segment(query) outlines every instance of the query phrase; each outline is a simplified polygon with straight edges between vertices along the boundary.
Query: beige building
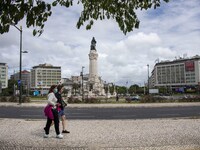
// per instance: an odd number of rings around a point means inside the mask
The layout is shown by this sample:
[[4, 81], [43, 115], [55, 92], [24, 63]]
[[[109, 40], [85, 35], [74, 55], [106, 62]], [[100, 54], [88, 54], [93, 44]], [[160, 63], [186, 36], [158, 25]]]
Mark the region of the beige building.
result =
[[37, 90], [41, 91], [41, 94], [46, 94], [49, 89], [51, 85], [58, 84], [61, 80], [61, 67], [59, 66], [54, 66], [50, 64], [48, 64], [44, 63], [46, 64], [41, 64], [37, 66], [34, 66], [31, 70], [31, 89], [33, 90]]
[[[23, 70], [21, 73], [21, 82], [23, 86], [23, 88], [29, 90], [30, 88], [30, 81], [31, 83], [30, 78], [30, 72], [26, 70]], [[11, 76], [10, 78], [17, 81], [19, 80], [19, 73], [19, 72], [12, 75]]]
[[196, 55], [196, 56], [189, 58], [181, 58], [171, 61], [164, 61], [156, 63], [152, 72], [152, 74], [150, 78], [150, 88], [164, 86], [169, 86], [170, 88], [175, 90], [180, 89], [184, 90], [184, 91], [189, 88], [189, 89], [194, 88], [198, 89], [200, 84], [200, 56]]
[[71, 76], [71, 78], [72, 82], [77, 84], [81, 84], [82, 78], [81, 76]]
[[3, 89], [8, 87], [8, 67], [6, 63], [0, 63], [0, 89]]

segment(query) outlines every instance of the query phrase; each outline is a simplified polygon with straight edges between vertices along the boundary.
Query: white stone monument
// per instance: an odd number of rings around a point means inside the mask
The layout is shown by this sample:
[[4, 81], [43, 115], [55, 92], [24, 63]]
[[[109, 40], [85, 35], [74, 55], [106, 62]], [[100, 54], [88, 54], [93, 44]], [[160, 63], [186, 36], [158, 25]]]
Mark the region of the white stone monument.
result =
[[88, 89], [88, 95], [91, 96], [105, 95], [103, 82], [101, 82], [101, 78], [98, 75], [98, 67], [97, 63], [98, 55], [96, 48], [96, 41], [94, 37], [93, 38], [91, 42], [91, 46], [89, 56], [89, 72]]

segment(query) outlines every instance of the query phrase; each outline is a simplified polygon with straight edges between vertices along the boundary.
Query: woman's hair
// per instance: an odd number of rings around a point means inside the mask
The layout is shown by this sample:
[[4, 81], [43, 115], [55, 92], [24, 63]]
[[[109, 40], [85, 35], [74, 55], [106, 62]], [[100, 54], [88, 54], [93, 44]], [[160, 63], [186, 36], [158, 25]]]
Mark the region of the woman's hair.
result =
[[56, 85], [52, 85], [49, 90], [49, 93], [53, 92], [53, 90], [58, 86]]
[[57, 86], [58, 92], [60, 92], [63, 87], [63, 85], [59, 85]]

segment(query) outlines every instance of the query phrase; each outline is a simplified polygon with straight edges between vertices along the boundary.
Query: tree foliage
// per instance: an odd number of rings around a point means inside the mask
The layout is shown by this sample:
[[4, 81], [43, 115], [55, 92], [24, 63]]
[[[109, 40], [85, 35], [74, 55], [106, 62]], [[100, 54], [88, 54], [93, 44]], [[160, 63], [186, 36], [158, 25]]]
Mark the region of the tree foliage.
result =
[[127, 88], [124, 86], [117, 86], [117, 93], [120, 94], [124, 94], [124, 96], [127, 92]]
[[156, 8], [160, 6], [161, 2], [162, 1], [168, 2], [169, 0], [76, 0], [75, 2], [72, 0], [54, 0], [50, 2], [43, 0], [0, 0], [0, 32], [1, 34], [5, 33], [9, 31], [10, 25], [16, 25], [22, 18], [26, 19], [26, 24], [28, 28], [32, 26], [34, 27], [33, 34], [34, 35], [38, 34], [41, 35], [44, 29], [45, 23], [52, 14], [52, 7], [59, 5], [63, 6], [67, 8], [74, 5], [74, 3], [81, 4], [83, 5], [83, 9], [77, 22], [77, 28], [79, 28], [86, 23], [86, 29], [89, 30], [94, 23], [95, 20], [111, 19], [115, 20], [121, 30], [125, 34], [133, 30], [133, 28], [139, 28], [139, 24], [140, 22], [137, 16], [135, 11], [138, 9], [145, 10], [152, 8], [156, 9]]
[[3, 89], [2, 94], [2, 95], [7, 96], [13, 95], [14, 93], [14, 85], [17, 85], [18, 84], [16, 80], [9, 79], [8, 82], [8, 87], [5, 89]]
[[139, 86], [136, 84], [132, 85], [131, 85], [128, 90], [130, 94], [136, 93], [137, 91], [138, 88], [139, 90]]

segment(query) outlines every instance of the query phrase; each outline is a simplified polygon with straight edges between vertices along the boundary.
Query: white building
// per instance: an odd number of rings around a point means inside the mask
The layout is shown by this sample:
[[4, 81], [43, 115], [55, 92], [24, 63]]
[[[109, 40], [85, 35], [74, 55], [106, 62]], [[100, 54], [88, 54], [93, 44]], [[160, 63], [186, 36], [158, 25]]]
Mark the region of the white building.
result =
[[194, 88], [198, 89], [200, 85], [200, 56], [197, 55], [191, 58], [181, 58], [171, 61], [164, 61], [156, 63], [152, 72], [152, 74], [150, 80], [150, 85], [151, 89], [153, 87], [168, 86], [172, 89], [177, 90], [177, 89], [182, 90], [180, 89], [185, 90], [189, 89]]
[[41, 94], [46, 94], [48, 91], [51, 85], [57, 85], [61, 80], [61, 67], [59, 66], [54, 66], [50, 64], [48, 64], [44, 63], [46, 64], [41, 64], [37, 66], [34, 66], [31, 70], [31, 89], [33, 90], [37, 90], [41, 91]]
[[8, 67], [6, 63], [0, 63], [0, 90], [8, 87]]

